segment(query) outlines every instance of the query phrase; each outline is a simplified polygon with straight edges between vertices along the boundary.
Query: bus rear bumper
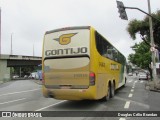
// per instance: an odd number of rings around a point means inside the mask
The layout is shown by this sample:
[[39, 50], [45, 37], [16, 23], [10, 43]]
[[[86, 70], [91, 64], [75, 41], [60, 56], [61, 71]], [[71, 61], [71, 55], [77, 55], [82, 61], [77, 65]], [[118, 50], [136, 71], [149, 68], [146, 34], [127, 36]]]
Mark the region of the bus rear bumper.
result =
[[91, 86], [87, 89], [48, 89], [43, 85], [42, 89], [43, 95], [44, 97], [48, 98], [52, 98], [62, 100], [82, 100], [86, 99], [90, 100], [89, 99], [91, 100], [96, 99], [96, 91], [94, 86]]

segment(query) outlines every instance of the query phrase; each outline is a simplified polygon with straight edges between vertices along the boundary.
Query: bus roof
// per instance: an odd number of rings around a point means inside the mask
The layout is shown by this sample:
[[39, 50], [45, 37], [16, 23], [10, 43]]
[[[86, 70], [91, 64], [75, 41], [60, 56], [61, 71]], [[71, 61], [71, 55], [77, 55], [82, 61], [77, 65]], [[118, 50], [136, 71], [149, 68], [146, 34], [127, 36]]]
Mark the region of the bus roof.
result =
[[44, 34], [49, 34], [55, 32], [69, 30], [82, 29], [90, 29], [91, 26], [75, 26], [73, 27], [66, 27], [53, 30], [49, 31], [48, 31]]
[[[71, 27], [65, 27], [52, 30], [48, 31], [46, 31], [45, 35], [48, 34], [50, 34], [56, 32], [70, 30], [83, 29], [91, 29], [91, 28], [95, 29], [91, 26], [73, 26]], [[108, 40], [104, 37], [96, 30], [94, 31], [96, 31], [106, 40], [115, 48]], [[118, 49], [119, 54], [120, 53], [121, 53], [121, 56], [122, 54], [125, 59], [125, 56], [120, 52], [119, 51]]]

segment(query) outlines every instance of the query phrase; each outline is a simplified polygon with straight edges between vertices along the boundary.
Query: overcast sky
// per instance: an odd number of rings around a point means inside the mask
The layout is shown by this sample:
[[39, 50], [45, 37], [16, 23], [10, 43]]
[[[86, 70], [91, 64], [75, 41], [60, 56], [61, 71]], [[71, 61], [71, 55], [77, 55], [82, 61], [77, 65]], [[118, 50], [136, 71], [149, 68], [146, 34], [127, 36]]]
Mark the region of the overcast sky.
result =
[[[140, 11], [134, 10], [126, 10], [129, 19], [128, 21], [122, 20], [119, 17], [118, 8], [117, 10], [116, 0], [0, 0], [1, 14], [2, 14], [1, 19], [2, 26], [1, 49], [2, 54], [11, 54], [11, 33], [13, 42], [12, 46], [13, 54], [18, 55], [26, 55], [33, 56], [33, 45], [34, 47], [34, 56], [41, 56], [42, 50], [42, 44], [43, 38], [45, 31], [51, 30], [64, 27], [73, 26], [92, 26], [100, 33], [112, 43], [115, 47], [127, 57], [127, 55], [133, 52], [130, 47], [136, 42], [140, 41], [140, 39], [135, 41], [132, 40], [126, 30], [128, 24], [130, 20], [135, 19], [135, 18], [140, 20], [144, 18], [145, 14], [141, 13]], [[148, 7], [147, 0], [121, 0], [125, 6], [130, 7], [137, 7], [147, 12], [148, 12]], [[160, 9], [160, 0], [150, 0], [151, 4], [151, 11], [155, 12]]]

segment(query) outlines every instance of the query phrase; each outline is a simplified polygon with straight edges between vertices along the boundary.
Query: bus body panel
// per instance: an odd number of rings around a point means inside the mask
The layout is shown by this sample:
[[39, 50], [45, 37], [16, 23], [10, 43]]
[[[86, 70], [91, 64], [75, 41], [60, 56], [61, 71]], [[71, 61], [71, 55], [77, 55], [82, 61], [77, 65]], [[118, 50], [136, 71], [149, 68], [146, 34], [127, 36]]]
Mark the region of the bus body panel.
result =
[[[70, 88], [74, 88], [72, 87], [77, 88], [73, 86], [77, 86], [78, 89], [78, 86], [87, 86], [88, 88], [89, 84], [89, 72], [87, 71], [79, 71], [75, 70], [71, 72], [70, 72], [71, 70], [58, 72], [55, 70], [54, 70], [46, 73], [45, 74], [45, 86], [53, 85], [55, 86], [59, 86], [60, 89], [62, 85], [63, 88], [63, 86], [67, 86], [68, 84], [68, 88], [70, 85]], [[54, 71], [56, 72], [53, 72]]]
[[59, 88], [69, 86], [67, 87], [74, 88], [78, 88], [78, 86], [89, 86], [89, 64], [90, 60], [89, 55], [90, 57], [89, 49], [90, 51], [89, 44], [89, 30], [87, 29], [82, 29], [78, 30], [68, 30], [50, 33], [51, 34], [46, 34], [44, 46], [44, 67], [45, 85], [46, 87], [53, 86]]
[[121, 69], [122, 65], [119, 63], [110, 59], [104, 57], [100, 55], [98, 51], [97, 52], [95, 36], [95, 31], [92, 27], [91, 29], [91, 38], [90, 42], [91, 46], [91, 53], [90, 58], [91, 56], [90, 67], [90, 71], [94, 71], [92, 72], [96, 73], [96, 98], [99, 99], [100, 99], [107, 95], [109, 93], [107, 93], [109, 81], [113, 82], [114, 79], [115, 83], [115, 89], [118, 89], [120, 87], [119, 84], [120, 82], [123, 86], [124, 84], [124, 76], [121, 80], [122, 77], [119, 76], [124, 75], [121, 71]]
[[[95, 99], [95, 88], [89, 88], [89, 84], [90, 56], [90, 43], [89, 45], [90, 37], [90, 30], [85, 28], [86, 29], [78, 29], [62, 30], [50, 32], [47, 33], [44, 38], [43, 55], [43, 74], [45, 81], [43, 87], [43, 92], [44, 96], [52, 96], [57, 99], [63, 99], [78, 100], [82, 99], [89, 98]], [[91, 92], [86, 92], [89, 91]]]
[[82, 100], [86, 99], [90, 100], [88, 99], [94, 100], [92, 99], [97, 99], [96, 94], [95, 96], [96, 91], [96, 87], [94, 86], [92, 86], [86, 89], [66, 89], [68, 88], [64, 89], [47, 89], [44, 85], [42, 88], [43, 95], [46, 97], [52, 97], [56, 99], [65, 100]]

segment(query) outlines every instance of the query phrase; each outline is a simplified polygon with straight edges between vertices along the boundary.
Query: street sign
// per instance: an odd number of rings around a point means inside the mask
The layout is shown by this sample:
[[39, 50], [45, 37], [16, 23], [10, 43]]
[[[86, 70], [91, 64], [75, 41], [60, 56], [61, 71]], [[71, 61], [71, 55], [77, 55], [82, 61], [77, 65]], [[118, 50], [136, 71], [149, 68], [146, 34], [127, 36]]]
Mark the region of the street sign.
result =
[[150, 50], [152, 52], [154, 52], [156, 50], [155, 47], [151, 47]]

